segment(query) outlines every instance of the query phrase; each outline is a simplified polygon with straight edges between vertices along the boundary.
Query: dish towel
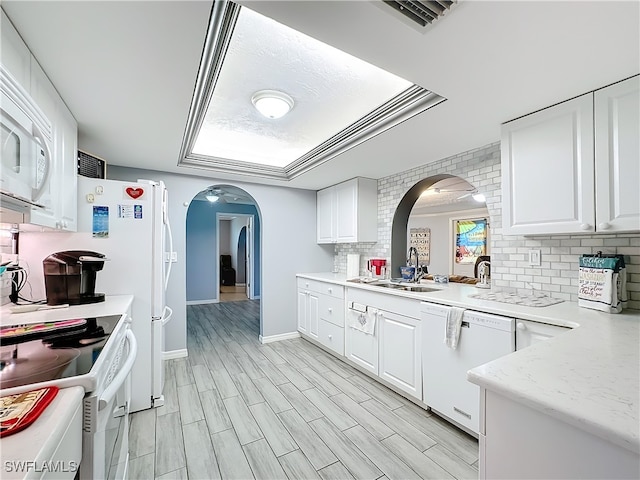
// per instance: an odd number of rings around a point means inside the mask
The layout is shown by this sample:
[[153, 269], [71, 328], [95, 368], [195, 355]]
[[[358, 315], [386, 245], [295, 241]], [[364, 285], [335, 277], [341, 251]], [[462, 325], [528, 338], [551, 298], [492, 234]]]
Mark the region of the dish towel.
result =
[[447, 316], [444, 342], [450, 349], [456, 349], [458, 342], [462, 324], [462, 320], [465, 309], [456, 307], [450, 307]]
[[349, 327], [370, 335], [374, 335], [376, 322], [378, 314], [378, 310], [367, 306], [355, 303], [352, 303], [349, 308], [348, 323]]
[[601, 256], [582, 255], [579, 260], [579, 276], [578, 305], [610, 313], [620, 313], [627, 299], [626, 284], [626, 270], [622, 256]]

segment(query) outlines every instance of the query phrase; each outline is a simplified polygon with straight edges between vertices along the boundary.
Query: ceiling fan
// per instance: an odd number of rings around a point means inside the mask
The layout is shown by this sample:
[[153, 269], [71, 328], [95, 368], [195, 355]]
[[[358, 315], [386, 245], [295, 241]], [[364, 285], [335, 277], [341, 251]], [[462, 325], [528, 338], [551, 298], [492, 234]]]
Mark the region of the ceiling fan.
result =
[[219, 188], [209, 188], [205, 191], [204, 196], [206, 200], [212, 203], [218, 202], [223, 203], [232, 203], [240, 199], [240, 196], [225, 191]]
[[234, 203], [253, 204], [254, 200], [250, 197], [240, 192], [234, 192], [234, 191], [218, 187], [208, 187], [203, 193], [204, 198], [211, 203]]

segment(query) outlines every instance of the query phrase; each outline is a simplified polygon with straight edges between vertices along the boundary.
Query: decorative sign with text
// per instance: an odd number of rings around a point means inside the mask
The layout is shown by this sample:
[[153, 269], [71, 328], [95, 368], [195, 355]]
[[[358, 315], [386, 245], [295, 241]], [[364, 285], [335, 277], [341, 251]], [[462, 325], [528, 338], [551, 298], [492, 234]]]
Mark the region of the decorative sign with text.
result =
[[414, 247], [418, 250], [419, 264], [430, 265], [430, 228], [410, 228], [410, 247]]

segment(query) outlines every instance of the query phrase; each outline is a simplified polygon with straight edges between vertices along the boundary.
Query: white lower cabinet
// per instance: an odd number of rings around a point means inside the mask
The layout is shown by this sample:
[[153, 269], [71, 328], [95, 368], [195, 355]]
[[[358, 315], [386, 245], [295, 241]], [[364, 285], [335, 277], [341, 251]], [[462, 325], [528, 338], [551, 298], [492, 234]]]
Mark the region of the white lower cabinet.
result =
[[344, 345], [344, 328], [324, 320], [320, 318], [319, 324], [318, 341], [339, 355], [343, 356], [345, 352]]
[[298, 330], [313, 337], [317, 338], [318, 334], [318, 323], [319, 319], [318, 304], [318, 295], [307, 290], [299, 289], [298, 292]]
[[565, 327], [523, 320], [516, 320], [516, 350], [520, 350], [541, 341], [543, 341], [570, 330], [570, 327]]
[[320, 342], [340, 354], [344, 356], [344, 288], [338, 285], [301, 278], [298, 278], [298, 331]]
[[[345, 327], [345, 355], [349, 360], [395, 387], [420, 400], [422, 399], [422, 387], [421, 350], [422, 338], [420, 320], [409, 315], [419, 312], [419, 301], [386, 294], [357, 289], [347, 289], [347, 319]], [[368, 334], [350, 326], [358, 316], [358, 309], [364, 309], [368, 312], [377, 312], [373, 334]]]
[[379, 345], [378, 338], [379, 326], [376, 327], [376, 332], [373, 336], [350, 327], [347, 324], [345, 335], [345, 356], [350, 360], [364, 369], [378, 376], [378, 353]]
[[484, 390], [485, 397], [484, 408], [484, 434], [480, 435], [479, 479], [490, 479], [559, 478], [566, 479], [621, 479], [640, 478], [640, 457], [637, 453], [609, 442], [602, 438], [512, 400], [492, 391]]
[[378, 315], [379, 329], [379, 356], [378, 360], [379, 368], [378, 375], [383, 379], [420, 400], [422, 399], [422, 385], [421, 352], [422, 340], [420, 320], [383, 311]]

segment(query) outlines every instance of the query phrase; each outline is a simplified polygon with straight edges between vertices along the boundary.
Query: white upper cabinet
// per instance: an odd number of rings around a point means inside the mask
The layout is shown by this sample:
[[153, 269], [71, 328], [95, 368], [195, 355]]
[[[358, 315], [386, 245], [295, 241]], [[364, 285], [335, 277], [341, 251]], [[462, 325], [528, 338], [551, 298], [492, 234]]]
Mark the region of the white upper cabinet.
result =
[[596, 91], [594, 95], [595, 119], [596, 218], [598, 223], [596, 229], [602, 231], [640, 231], [640, 75]]
[[377, 242], [377, 180], [362, 178], [353, 179], [317, 192], [317, 243], [344, 243]]
[[331, 188], [317, 191], [317, 243], [333, 243], [336, 236], [335, 213], [335, 191]]
[[19, 35], [3, 11], [1, 11], [1, 62], [33, 100], [46, 116], [53, 128], [50, 149], [51, 157], [41, 194], [36, 202], [44, 208], [32, 208], [30, 215], [30, 222], [40, 226], [69, 231], [77, 231], [77, 122], [58, 93], [55, 87]]
[[29, 92], [30, 87], [31, 65], [31, 55], [30, 51], [13, 25], [4, 12], [0, 8], [0, 31], [1, 35], [0, 48], [0, 60], [4, 66], [12, 75], [23, 88]]
[[640, 77], [636, 76], [627, 80], [531, 114], [503, 125], [501, 151], [502, 165], [503, 235], [567, 234], [640, 230], [640, 195], [637, 185], [640, 178], [640, 119]]
[[593, 105], [592, 94], [587, 94], [508, 123], [503, 125], [501, 147], [502, 177], [503, 235], [529, 234], [573, 233], [594, 230]]
[[58, 198], [58, 205], [57, 216], [60, 228], [69, 231], [77, 231], [77, 122], [60, 97], [59, 99], [57, 123], [59, 128], [55, 138], [58, 160], [56, 164], [59, 174], [59, 181], [56, 187], [60, 189], [60, 194]]

